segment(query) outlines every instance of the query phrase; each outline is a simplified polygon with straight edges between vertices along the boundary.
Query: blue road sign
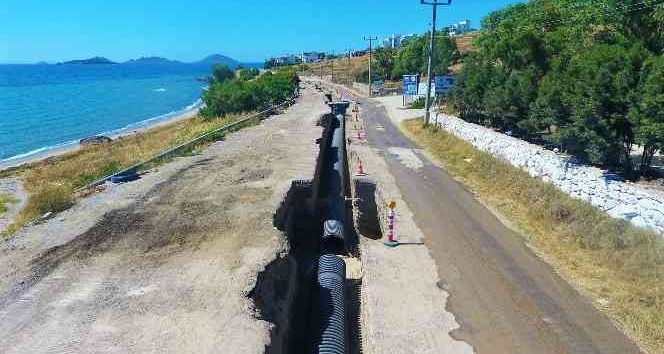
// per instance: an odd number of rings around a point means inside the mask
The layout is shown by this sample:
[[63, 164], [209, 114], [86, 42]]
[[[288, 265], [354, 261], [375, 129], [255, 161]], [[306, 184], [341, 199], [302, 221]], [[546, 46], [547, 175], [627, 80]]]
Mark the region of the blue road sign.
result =
[[441, 75], [439, 76], [435, 76], [434, 80], [435, 82], [435, 93], [437, 94], [441, 94], [446, 92], [450, 90], [454, 87], [455, 80], [453, 76], [451, 75]]
[[419, 75], [404, 75], [403, 78], [403, 95], [412, 96], [418, 95]]

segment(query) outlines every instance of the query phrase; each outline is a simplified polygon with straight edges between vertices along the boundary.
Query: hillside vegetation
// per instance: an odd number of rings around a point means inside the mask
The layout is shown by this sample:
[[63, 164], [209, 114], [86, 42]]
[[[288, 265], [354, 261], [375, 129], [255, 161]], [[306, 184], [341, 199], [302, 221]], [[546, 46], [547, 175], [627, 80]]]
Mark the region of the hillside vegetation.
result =
[[[584, 161], [621, 171], [628, 177], [635, 178], [648, 172], [653, 155], [664, 147], [664, 4], [659, 1], [570, 1], [537, 0], [522, 4], [513, 5], [493, 13], [483, 20], [480, 33], [458, 76], [457, 84], [450, 101], [463, 119], [494, 127], [532, 141], [543, 140], [561, 146], [563, 150]], [[635, 144], [644, 147], [641, 159], [635, 164], [629, 156]]]
[[291, 97], [299, 83], [299, 79], [295, 68], [289, 67], [282, 68], [273, 73], [269, 71], [259, 76], [250, 69], [241, 69], [236, 76], [228, 68], [222, 65], [218, 65], [213, 70], [213, 81], [210, 87], [203, 97], [206, 106], [201, 111], [202, 115], [210, 119], [217, 117], [222, 117], [229, 114], [258, 110], [262, 110], [282, 102]]

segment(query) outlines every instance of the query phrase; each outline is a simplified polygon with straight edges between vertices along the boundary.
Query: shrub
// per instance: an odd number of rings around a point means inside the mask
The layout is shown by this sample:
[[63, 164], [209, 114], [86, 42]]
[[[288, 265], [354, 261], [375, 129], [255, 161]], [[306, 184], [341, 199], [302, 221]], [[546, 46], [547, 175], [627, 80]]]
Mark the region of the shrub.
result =
[[236, 79], [223, 82], [215, 82], [205, 94], [203, 98], [206, 105], [202, 112], [203, 116], [209, 119], [215, 117], [221, 117], [229, 114], [263, 109], [280, 103], [291, 97], [299, 83], [299, 79], [294, 69], [290, 68], [283, 68], [273, 74], [269, 72], [252, 80], [247, 81], [240, 79]]

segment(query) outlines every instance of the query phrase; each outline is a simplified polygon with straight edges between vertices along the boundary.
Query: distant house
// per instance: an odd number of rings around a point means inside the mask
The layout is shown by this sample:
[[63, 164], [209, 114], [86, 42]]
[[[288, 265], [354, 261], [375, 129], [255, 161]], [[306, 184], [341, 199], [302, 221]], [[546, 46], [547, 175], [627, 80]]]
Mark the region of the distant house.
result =
[[393, 34], [383, 40], [382, 45], [385, 48], [397, 49], [399, 48], [406, 43], [411, 39], [415, 37], [415, 35], [414, 34], [404, 35], [397, 34]]
[[275, 58], [275, 62], [278, 66], [295, 64], [299, 62], [300, 57], [293, 55], [290, 54]]
[[304, 63], [315, 63], [320, 62], [322, 58], [321, 53], [317, 52], [303, 52], [301, 55], [301, 61]]
[[456, 36], [462, 35], [466, 33], [470, 32], [474, 29], [472, 29], [470, 20], [466, 19], [458, 22], [445, 28], [447, 31], [448, 35], [453, 37]]

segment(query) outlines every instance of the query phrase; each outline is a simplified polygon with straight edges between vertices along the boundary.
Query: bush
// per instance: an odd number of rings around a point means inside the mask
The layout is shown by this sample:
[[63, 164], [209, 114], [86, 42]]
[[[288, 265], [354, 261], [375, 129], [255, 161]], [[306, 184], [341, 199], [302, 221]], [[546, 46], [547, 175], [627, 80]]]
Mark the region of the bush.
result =
[[407, 107], [410, 109], [420, 109], [425, 108], [425, 97], [420, 97], [416, 99]]
[[238, 69], [237, 76], [239, 80], [247, 81], [252, 79], [258, 76], [259, 74], [259, 70], [255, 68], [243, 68], [239, 70]]
[[217, 83], [222, 83], [233, 78], [234, 74], [227, 65], [222, 64], [218, 64], [214, 66], [213, 71], [213, 81]]
[[223, 82], [215, 82], [205, 94], [203, 98], [206, 106], [201, 112], [205, 118], [221, 117], [229, 114], [257, 110], [261, 110], [283, 102], [292, 96], [299, 83], [299, 79], [294, 69], [290, 68], [285, 68], [279, 70], [273, 74], [269, 72], [252, 80], [235, 79]]
[[31, 210], [38, 215], [43, 215], [49, 212], [55, 213], [65, 210], [71, 206], [73, 202], [73, 190], [69, 187], [63, 184], [55, 184], [47, 182], [41, 185], [35, 193], [31, 194], [26, 205], [26, 209]]

